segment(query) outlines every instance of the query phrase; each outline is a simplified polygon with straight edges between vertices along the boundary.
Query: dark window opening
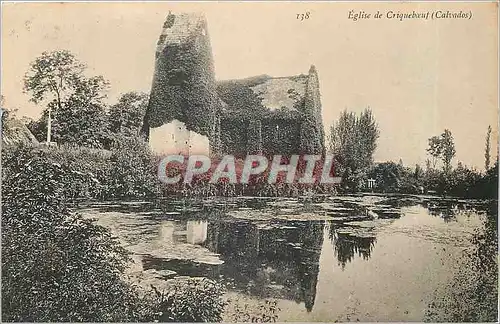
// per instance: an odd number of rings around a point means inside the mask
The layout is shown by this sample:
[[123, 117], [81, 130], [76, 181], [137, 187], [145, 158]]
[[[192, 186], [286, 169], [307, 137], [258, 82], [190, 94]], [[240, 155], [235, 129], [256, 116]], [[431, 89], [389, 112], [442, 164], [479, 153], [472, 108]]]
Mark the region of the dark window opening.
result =
[[163, 26], [163, 28], [171, 28], [173, 26], [175, 19], [176, 16], [170, 13], [169, 13]]
[[187, 77], [186, 73], [181, 69], [173, 69], [168, 72], [168, 84], [171, 85], [181, 85], [186, 81]]
[[159, 39], [157, 43], [157, 45], [162, 44], [165, 40], [166, 39], [166, 35], [160, 35]]

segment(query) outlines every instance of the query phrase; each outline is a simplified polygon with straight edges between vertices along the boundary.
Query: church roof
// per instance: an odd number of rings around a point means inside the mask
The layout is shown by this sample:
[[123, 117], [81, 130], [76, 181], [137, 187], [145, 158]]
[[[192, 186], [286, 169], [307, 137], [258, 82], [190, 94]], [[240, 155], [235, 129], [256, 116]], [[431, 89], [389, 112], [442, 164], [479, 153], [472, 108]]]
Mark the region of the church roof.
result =
[[219, 96], [226, 105], [222, 110], [229, 116], [238, 116], [245, 113], [259, 114], [273, 116], [289, 117], [300, 116], [304, 102], [308, 75], [300, 75], [285, 77], [273, 77], [266, 75], [257, 76], [244, 79], [221, 81], [217, 82], [217, 92]]
[[6, 120], [2, 130], [2, 143], [6, 145], [21, 143], [30, 144], [38, 144], [39, 142], [27, 127], [24, 123], [19, 120], [15, 119]]

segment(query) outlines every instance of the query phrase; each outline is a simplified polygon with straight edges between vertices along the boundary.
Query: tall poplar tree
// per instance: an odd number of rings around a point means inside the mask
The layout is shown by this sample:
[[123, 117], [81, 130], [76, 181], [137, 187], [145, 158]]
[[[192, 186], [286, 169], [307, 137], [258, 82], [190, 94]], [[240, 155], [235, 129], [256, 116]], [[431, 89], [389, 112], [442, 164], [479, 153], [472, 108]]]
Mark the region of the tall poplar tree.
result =
[[490, 143], [491, 131], [491, 127], [489, 124], [486, 137], [485, 152], [485, 170], [488, 171], [490, 167]]
[[362, 176], [373, 163], [373, 155], [377, 145], [377, 140], [379, 136], [379, 131], [378, 126], [370, 109], [366, 109], [358, 116], [353, 112], [345, 110], [341, 113], [338, 121], [333, 124], [330, 129], [329, 140], [329, 150], [334, 156], [336, 164], [336, 169], [339, 176], [343, 177], [343, 183], [353, 189], [356, 189]]

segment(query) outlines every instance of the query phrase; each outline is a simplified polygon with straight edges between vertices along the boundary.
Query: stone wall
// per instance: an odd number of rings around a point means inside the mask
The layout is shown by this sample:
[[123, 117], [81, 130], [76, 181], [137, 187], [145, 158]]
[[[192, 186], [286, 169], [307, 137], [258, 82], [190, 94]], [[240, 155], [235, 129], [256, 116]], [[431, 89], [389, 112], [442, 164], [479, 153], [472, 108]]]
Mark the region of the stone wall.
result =
[[262, 141], [263, 153], [267, 155], [278, 154], [289, 155], [298, 153], [300, 134], [300, 120], [296, 119], [268, 119], [262, 121]]
[[153, 151], [158, 154], [200, 154], [209, 155], [209, 141], [208, 137], [197, 133], [193, 131], [189, 131], [184, 123], [176, 120], [176, 119], [159, 127], [151, 128], [150, 132], [149, 143], [150, 146]]
[[300, 142], [300, 120], [288, 119], [289, 120], [275, 119], [253, 119], [249, 120], [223, 119], [221, 122], [220, 134], [221, 142], [218, 152], [220, 154], [233, 154], [239, 156], [244, 156], [247, 154], [281, 154], [286, 155], [299, 153], [298, 150]]

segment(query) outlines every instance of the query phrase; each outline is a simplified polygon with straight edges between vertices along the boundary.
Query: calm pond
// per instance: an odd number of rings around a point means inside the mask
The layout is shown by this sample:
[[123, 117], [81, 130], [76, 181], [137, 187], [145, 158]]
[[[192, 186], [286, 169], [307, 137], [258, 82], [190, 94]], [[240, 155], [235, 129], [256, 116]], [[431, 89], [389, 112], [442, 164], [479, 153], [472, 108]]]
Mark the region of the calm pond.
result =
[[[110, 229], [134, 255], [135, 263], [132, 272], [142, 273], [145, 279], [168, 280], [177, 276], [201, 276], [214, 279], [227, 286], [226, 298], [244, 298], [250, 302], [269, 298], [277, 300], [280, 321], [427, 321], [429, 305], [444, 295], [449, 295], [461, 268], [469, 267], [468, 252], [476, 243], [475, 237], [484, 233], [489, 223], [493, 222], [496, 231], [496, 204], [475, 201], [413, 196], [392, 196], [360, 195], [341, 197], [322, 197], [297, 199], [244, 197], [220, 199], [164, 201], [159, 203], [144, 202], [95, 204], [79, 209], [84, 215], [97, 219], [98, 223]], [[496, 232], [494, 238], [486, 243], [497, 249]]]

